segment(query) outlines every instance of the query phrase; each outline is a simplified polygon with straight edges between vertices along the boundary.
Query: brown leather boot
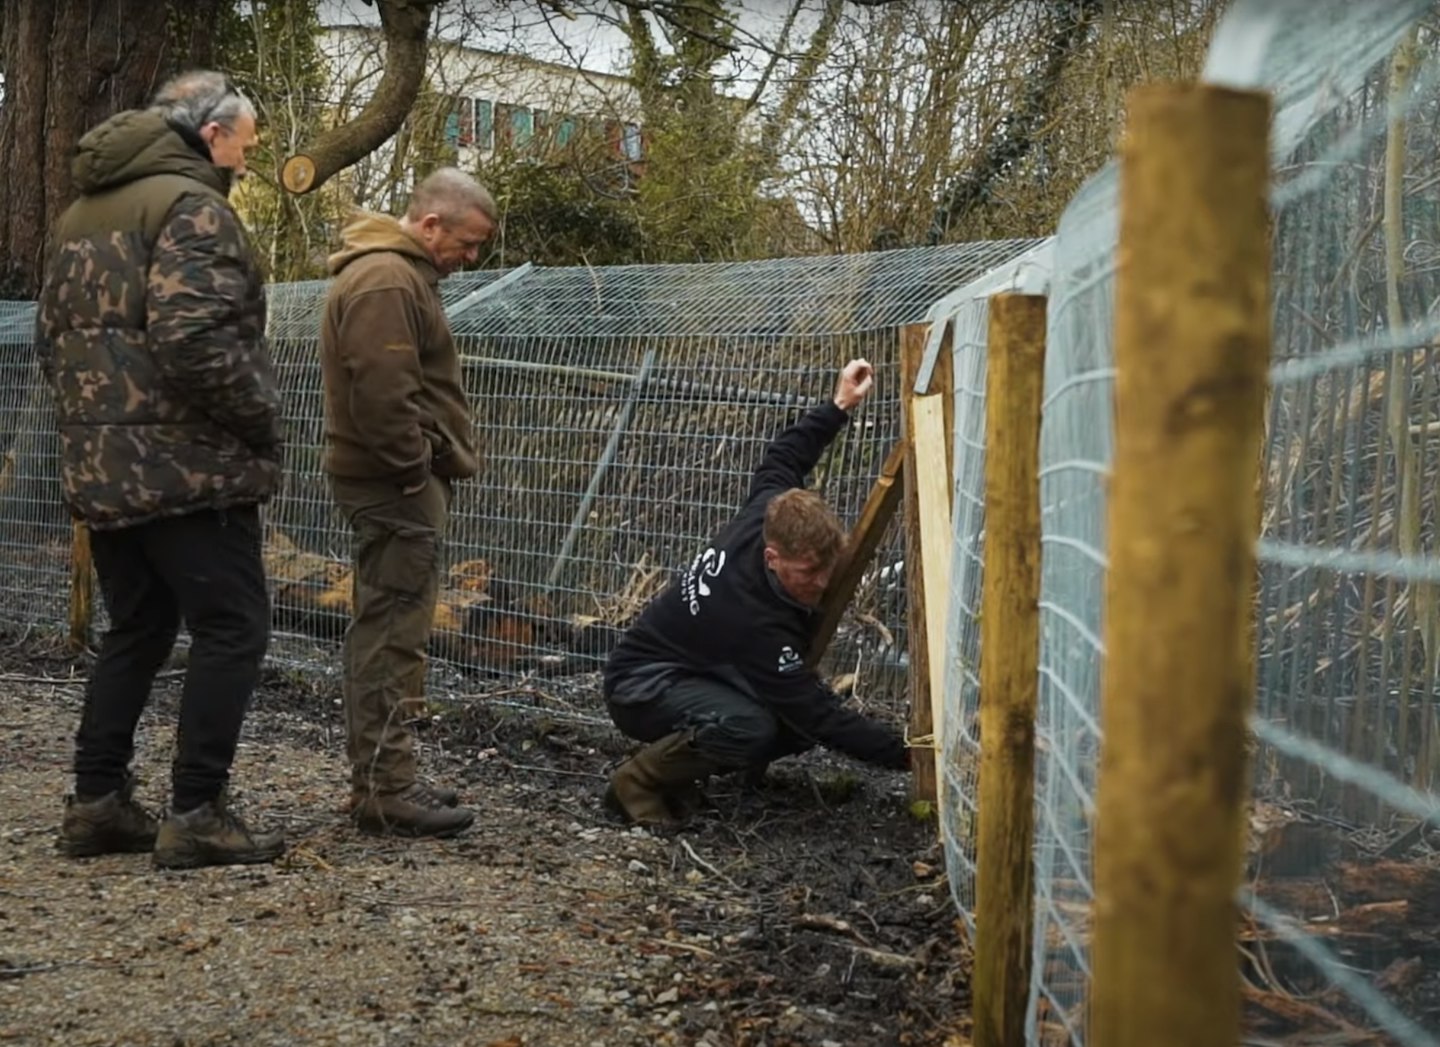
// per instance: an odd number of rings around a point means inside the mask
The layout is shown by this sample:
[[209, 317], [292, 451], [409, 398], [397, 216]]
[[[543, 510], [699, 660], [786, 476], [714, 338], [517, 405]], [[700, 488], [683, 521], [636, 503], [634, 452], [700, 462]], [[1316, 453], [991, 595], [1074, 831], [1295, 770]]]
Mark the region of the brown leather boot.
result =
[[386, 793], [372, 792], [362, 798], [354, 808], [352, 815], [360, 830], [374, 834], [419, 837], [423, 836], [450, 837], [465, 831], [474, 823], [474, 812], [470, 809], [447, 805], [434, 789], [422, 782], [416, 782], [402, 790]]
[[[458, 807], [459, 799], [459, 792], [453, 788], [427, 781], [417, 781], [417, 785], [421, 786], [429, 792], [432, 799], [441, 806], [450, 807]], [[362, 786], [352, 786], [352, 790], [345, 808], [347, 812], [353, 811], [363, 803], [368, 793]]]
[[59, 852], [69, 857], [86, 857], [112, 853], [137, 853], [150, 851], [156, 842], [158, 820], [132, 798], [136, 780], [128, 775], [120, 788], [101, 797], [91, 798], [67, 794], [60, 835], [56, 845]]
[[159, 869], [186, 869], [206, 866], [270, 863], [285, 852], [284, 835], [278, 831], [264, 832], [251, 830], [237, 813], [229, 809], [227, 792], [222, 791], [217, 798], [188, 812], [172, 812], [160, 827], [153, 854], [153, 863]]
[[720, 769], [714, 760], [696, 750], [692, 743], [692, 733], [688, 730], [673, 733], [646, 746], [622, 764], [613, 774], [605, 795], [605, 803], [615, 813], [631, 822], [664, 828], [677, 828], [687, 821], [699, 792], [697, 781]]

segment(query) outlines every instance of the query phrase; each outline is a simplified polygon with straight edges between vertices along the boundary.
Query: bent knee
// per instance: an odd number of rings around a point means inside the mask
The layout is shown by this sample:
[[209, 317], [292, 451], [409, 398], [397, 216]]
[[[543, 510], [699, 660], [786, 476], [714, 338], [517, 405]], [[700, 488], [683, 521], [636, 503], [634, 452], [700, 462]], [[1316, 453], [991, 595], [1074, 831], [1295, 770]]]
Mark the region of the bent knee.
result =
[[723, 762], [736, 766], [746, 766], [763, 759], [772, 751], [779, 737], [780, 725], [776, 718], [759, 708], [753, 711], [716, 713], [697, 726], [694, 742], [697, 747]]

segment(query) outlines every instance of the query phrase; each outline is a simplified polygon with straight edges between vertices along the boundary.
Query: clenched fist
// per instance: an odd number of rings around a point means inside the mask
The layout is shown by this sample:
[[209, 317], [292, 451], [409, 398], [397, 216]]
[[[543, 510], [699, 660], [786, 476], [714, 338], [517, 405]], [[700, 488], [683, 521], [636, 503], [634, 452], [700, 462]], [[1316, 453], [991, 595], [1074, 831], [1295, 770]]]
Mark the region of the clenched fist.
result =
[[840, 409], [848, 412], [865, 399], [872, 389], [874, 380], [874, 370], [871, 364], [861, 358], [848, 362], [841, 372], [834, 397], [834, 402]]

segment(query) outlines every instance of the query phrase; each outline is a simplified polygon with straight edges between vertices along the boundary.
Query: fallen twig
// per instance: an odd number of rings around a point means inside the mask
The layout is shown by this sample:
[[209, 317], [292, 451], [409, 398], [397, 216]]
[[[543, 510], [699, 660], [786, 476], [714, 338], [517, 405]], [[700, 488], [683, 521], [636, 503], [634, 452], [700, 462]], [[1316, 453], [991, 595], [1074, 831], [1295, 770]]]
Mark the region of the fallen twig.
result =
[[915, 970], [922, 966], [921, 962], [913, 957], [862, 946], [855, 946], [854, 952], [864, 957], [878, 966], [889, 969], [910, 971]]
[[699, 946], [687, 943], [662, 939], [651, 939], [652, 942], [660, 946], [673, 948], [710, 958], [715, 956], [714, 952]]
[[679, 841], [684, 850], [694, 863], [726, 883], [738, 891], [741, 887], [713, 865], [698, 855], [689, 842], [682, 837]]
[[21, 967], [0, 965], [0, 981], [15, 980], [33, 974], [47, 973], [67, 968], [86, 967], [93, 968], [128, 967], [152, 967], [157, 965], [116, 958], [104, 960], [84, 959], [69, 961], [58, 961], [35, 964]]
[[829, 915], [802, 913], [794, 921], [796, 925], [807, 929], [828, 931], [849, 937], [862, 944], [868, 946], [868, 941], [847, 921]]
[[[0, 682], [20, 683], [68, 688], [88, 686], [89, 678], [84, 676], [54, 677], [50, 676], [7, 673], [0, 673]], [[186, 670], [171, 670], [155, 674], [155, 681], [183, 678]]]
[[599, 773], [584, 771], [562, 769], [507, 762], [507, 766], [511, 769], [529, 771], [566, 776], [581, 777], [604, 780], [607, 776]]

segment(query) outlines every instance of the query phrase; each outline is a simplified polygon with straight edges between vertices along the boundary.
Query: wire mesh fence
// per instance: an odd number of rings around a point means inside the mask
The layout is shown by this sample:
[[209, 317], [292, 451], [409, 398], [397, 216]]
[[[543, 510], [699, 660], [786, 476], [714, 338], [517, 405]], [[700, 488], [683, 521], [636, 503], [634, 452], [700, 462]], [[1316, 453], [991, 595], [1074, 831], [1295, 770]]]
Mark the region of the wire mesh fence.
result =
[[61, 504], [57, 461], [59, 443], [49, 391], [39, 379], [33, 345], [35, 305], [28, 302], [0, 302], [0, 417], [4, 417], [0, 446], [0, 558], [3, 562], [4, 599], [0, 614], [13, 627], [51, 626], [65, 622], [68, 607], [69, 563], [72, 530]]
[[[838, 369], [849, 357], [864, 356], [877, 366], [877, 390], [819, 465], [813, 479], [847, 522], [853, 521], [888, 452], [900, 436], [898, 328], [924, 321], [937, 299], [1031, 247], [1033, 241], [1010, 241], [843, 256], [724, 264], [516, 270], [457, 274], [440, 287], [460, 351], [483, 460], [479, 476], [457, 486], [447, 544], [446, 577], [432, 645], [433, 682], [453, 692], [515, 692], [518, 678], [529, 682], [524, 700], [585, 719], [601, 715], [593, 677], [625, 624], [738, 506], [766, 442], [805, 408], [830, 396]], [[324, 422], [317, 339], [327, 282], [316, 281], [269, 288], [269, 335], [284, 394], [288, 443], [285, 488], [267, 512], [266, 553], [276, 625], [273, 660], [333, 673], [349, 607], [349, 537], [320, 472]], [[0, 303], [0, 345], [10, 479], [0, 500], [0, 578], [7, 597], [0, 615], [14, 624], [57, 625], [64, 621], [70, 529], [60, 505], [51, 407], [34, 367], [31, 304]], [[835, 639], [824, 672], [856, 674], [855, 694], [870, 713], [903, 720], [906, 690], [903, 544], [898, 526], [890, 532]]]
[[980, 697], [979, 630], [984, 555], [987, 343], [990, 296], [1004, 292], [1043, 293], [1052, 263], [1053, 242], [1045, 241], [937, 303], [931, 341], [938, 352], [947, 326], [953, 355], [954, 419], [954, 486], [952, 508], [954, 543], [946, 615], [948, 657], [944, 670], [945, 715], [941, 742], [946, 755], [940, 787], [943, 791], [942, 809], [952, 813], [939, 824], [951, 871], [951, 883], [962, 919], [974, 934], [976, 854], [980, 757], [978, 723]]
[[[1436, 249], [1440, 90], [1434, 4], [1425, 0], [1370, 5], [1241, 1], [1231, 6], [1214, 39], [1206, 79], [1273, 91], [1274, 337], [1256, 609], [1256, 705], [1251, 722], [1253, 787], [1236, 954], [1244, 985], [1246, 1043], [1440, 1043], [1440, 738], [1435, 691], [1440, 625], [1436, 594], [1437, 380], [1440, 280]], [[1099, 699], [1104, 647], [1106, 480], [1112, 449], [1112, 338], [1118, 171], [1113, 163], [1085, 185], [1065, 213], [1049, 250], [1049, 330], [1040, 462], [1043, 542], [1036, 788], [1034, 972], [1027, 1040], [1048, 1046], [1085, 1043], [1096, 786], [1102, 719]], [[983, 306], [973, 300], [953, 310], [957, 408], [957, 480], [946, 722], [949, 788], [969, 794], [978, 751], [972, 728], [978, 703], [978, 598], [983, 512], [983, 426], [959, 421], [983, 411]], [[959, 801], [944, 829], [955, 900], [974, 912], [974, 812]]]

